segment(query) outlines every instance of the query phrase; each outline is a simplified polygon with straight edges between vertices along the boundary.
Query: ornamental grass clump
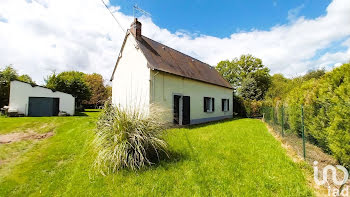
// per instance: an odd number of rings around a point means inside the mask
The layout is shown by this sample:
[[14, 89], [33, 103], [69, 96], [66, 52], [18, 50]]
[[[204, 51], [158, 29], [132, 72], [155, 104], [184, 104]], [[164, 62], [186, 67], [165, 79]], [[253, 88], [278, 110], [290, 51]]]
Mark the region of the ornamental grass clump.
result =
[[109, 173], [113, 173], [121, 169], [125, 169], [138, 170], [142, 168], [153, 164], [161, 159], [161, 157], [167, 156], [167, 144], [163, 138], [165, 127], [164, 121], [161, 120], [162, 115], [160, 108], [154, 107], [151, 108], [152, 113], [147, 115], [141, 109], [126, 109], [114, 106], [108, 101], [97, 122], [97, 126], [93, 143], [97, 156], [95, 162], [95, 168], [104, 175]]

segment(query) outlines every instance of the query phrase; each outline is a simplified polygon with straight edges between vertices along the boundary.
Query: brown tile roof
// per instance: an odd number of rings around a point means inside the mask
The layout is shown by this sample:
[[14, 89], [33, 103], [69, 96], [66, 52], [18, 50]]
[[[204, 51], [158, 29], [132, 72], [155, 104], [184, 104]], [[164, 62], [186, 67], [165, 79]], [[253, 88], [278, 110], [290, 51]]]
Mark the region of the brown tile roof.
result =
[[196, 80], [220, 86], [232, 89], [232, 86], [217, 72], [215, 68], [209, 65], [189, 56], [167, 46], [153, 40], [142, 35], [141, 39], [138, 39], [139, 46], [141, 50], [145, 56], [148, 62], [148, 66], [152, 69], [180, 76], [187, 78]]

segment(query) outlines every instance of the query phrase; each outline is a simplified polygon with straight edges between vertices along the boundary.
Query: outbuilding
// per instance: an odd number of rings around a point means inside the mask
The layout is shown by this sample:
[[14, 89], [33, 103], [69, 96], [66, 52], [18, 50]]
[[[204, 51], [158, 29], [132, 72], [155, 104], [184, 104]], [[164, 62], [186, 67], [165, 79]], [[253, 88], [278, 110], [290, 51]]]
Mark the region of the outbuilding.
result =
[[65, 113], [69, 115], [74, 115], [75, 109], [75, 99], [72, 95], [65, 93], [57, 91], [52, 90], [44, 87], [31, 84], [14, 80], [16, 81], [11, 81], [10, 86], [9, 112], [18, 114], [19, 115], [38, 117], [45, 116], [57, 116], [60, 112]]

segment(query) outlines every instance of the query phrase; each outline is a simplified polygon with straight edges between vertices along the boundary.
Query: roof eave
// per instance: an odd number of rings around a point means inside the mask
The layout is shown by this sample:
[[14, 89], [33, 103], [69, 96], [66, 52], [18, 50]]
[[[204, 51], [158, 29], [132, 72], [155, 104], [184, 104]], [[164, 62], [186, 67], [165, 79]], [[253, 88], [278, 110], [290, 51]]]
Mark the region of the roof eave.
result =
[[110, 79], [111, 82], [114, 78], [114, 76], [116, 69], [121, 57], [122, 57], [122, 52], [124, 48], [127, 38], [131, 33], [129, 31], [128, 29], [124, 38], [123, 43], [118, 55], [118, 58], [115, 65], [112, 75]]
[[148, 65], [147, 63], [148, 67], [152, 70], [155, 70], [166, 73], [172, 75], [174, 75], [179, 77], [183, 77], [184, 78], [193, 80], [198, 81], [200, 82], [209, 84], [225, 88], [230, 89], [234, 90], [233, 89], [233, 88], [231, 85], [230, 87], [221, 85], [214, 83], [213, 83], [206, 81], [194, 78], [192, 78], [185, 76], [177, 74], [172, 73], [159, 69], [158, 69], [154, 67], [148, 63]]

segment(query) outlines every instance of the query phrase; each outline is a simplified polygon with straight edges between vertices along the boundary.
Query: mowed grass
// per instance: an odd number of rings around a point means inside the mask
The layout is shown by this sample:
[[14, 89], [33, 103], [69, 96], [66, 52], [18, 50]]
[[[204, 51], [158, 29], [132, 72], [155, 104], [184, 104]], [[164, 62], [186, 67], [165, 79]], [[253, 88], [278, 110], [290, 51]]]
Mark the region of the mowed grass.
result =
[[[76, 117], [63, 117], [51, 118], [57, 122], [54, 136], [38, 142], [28, 150], [16, 159], [16, 161], [6, 167], [6, 171], [0, 171], [0, 196], [106, 196], [218, 196], [313, 196], [312, 191], [308, 188], [307, 183], [300, 168], [289, 159], [281, 145], [268, 132], [264, 124], [258, 120], [246, 119], [234, 120], [204, 125], [168, 130], [166, 136], [171, 152], [171, 158], [163, 161], [156, 165], [138, 172], [124, 170], [112, 175], [104, 176], [95, 173], [91, 167], [94, 160], [93, 148], [91, 144], [93, 137], [97, 113], [89, 112], [88, 116]], [[24, 125], [37, 124], [28, 122], [36, 122], [42, 118], [26, 118]], [[16, 118], [1, 118], [0, 123], [5, 119], [8, 124], [16, 124]], [[5, 153], [10, 154], [12, 148], [7, 148]], [[7, 128], [19, 128], [15, 126]], [[2, 129], [2, 133], [7, 132]]]

